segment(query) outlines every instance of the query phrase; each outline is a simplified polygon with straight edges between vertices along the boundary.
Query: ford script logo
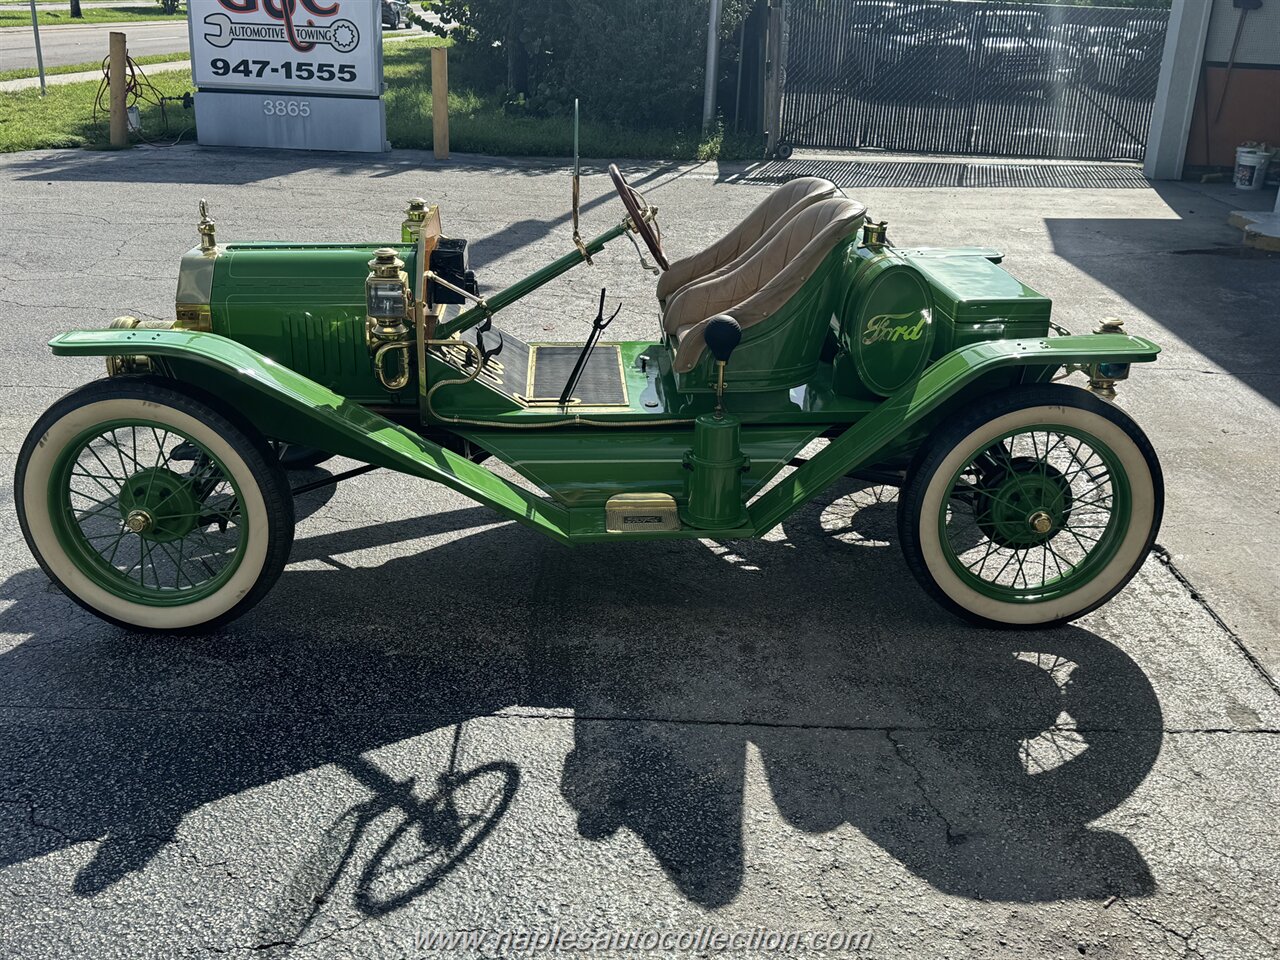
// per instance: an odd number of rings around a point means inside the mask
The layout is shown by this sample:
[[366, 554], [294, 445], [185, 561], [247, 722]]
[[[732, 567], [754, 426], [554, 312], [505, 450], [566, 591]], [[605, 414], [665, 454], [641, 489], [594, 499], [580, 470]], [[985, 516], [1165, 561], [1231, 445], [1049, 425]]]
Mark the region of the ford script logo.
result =
[[205, 16], [206, 40], [215, 47], [226, 47], [238, 39], [271, 42], [288, 42], [296, 51], [310, 52], [318, 45], [326, 45], [342, 53], [350, 52], [358, 46], [360, 37], [356, 25], [348, 19], [340, 19], [318, 26], [312, 17], [332, 17], [338, 12], [339, 2], [325, 4], [318, 0], [218, 0], [218, 4], [238, 17], [260, 13], [280, 23], [234, 20], [227, 14], [218, 13]]
[[[925, 328], [929, 321], [929, 311], [909, 311], [904, 313], [875, 315], [867, 320], [861, 340], [863, 345], [870, 345], [880, 342], [915, 341], [921, 339]], [[917, 316], [919, 320], [913, 324], [909, 321]]]

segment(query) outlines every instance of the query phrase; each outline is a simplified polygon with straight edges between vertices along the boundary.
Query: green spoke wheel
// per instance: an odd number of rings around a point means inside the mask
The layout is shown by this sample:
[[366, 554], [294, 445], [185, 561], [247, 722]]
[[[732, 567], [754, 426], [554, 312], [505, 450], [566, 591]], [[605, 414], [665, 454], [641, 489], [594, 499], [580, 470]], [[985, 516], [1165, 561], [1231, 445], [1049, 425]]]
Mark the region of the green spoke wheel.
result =
[[137, 629], [174, 630], [207, 627], [238, 616], [259, 600], [281, 572], [292, 540], [293, 514], [286, 481], [269, 447], [258, 437], [252, 437], [206, 403], [150, 380], [122, 379], [96, 382], [63, 398], [35, 425], [20, 455], [15, 487], [19, 518], [29, 546], [48, 575], [77, 602], [107, 619]]
[[1036, 385], [994, 394], [965, 415], [939, 429], [920, 450], [899, 503], [899, 531], [907, 561], [917, 579], [945, 607], [976, 623], [1000, 626], [1045, 626], [1069, 621], [1101, 605], [1123, 587], [1141, 566], [1158, 530], [1163, 504], [1162, 471], [1149, 441], [1128, 416], [1083, 391], [1063, 385]]

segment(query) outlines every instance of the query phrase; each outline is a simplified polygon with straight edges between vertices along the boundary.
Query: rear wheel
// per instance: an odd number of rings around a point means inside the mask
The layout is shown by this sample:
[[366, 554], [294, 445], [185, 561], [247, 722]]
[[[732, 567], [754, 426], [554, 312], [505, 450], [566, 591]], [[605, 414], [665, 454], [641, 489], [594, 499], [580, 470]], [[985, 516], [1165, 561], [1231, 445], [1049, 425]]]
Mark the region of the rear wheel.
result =
[[1136, 574], [1156, 537], [1163, 510], [1163, 475], [1151, 444], [1129, 416], [1076, 387], [1037, 384], [995, 394], [967, 414], [942, 427], [929, 440], [914, 463], [899, 503], [899, 534], [909, 567], [921, 585], [947, 609], [973, 622], [988, 626], [1013, 627], [1053, 626], [1076, 618], [1108, 601]]
[[148, 381], [121, 379], [94, 382], [60, 399], [35, 425], [21, 449], [15, 480], [15, 501], [24, 537], [42, 568], [73, 600], [107, 620], [133, 629], [171, 631], [210, 627], [237, 617], [261, 599], [282, 571], [292, 543], [294, 514], [286, 480], [264, 441], [245, 432], [212, 407], [177, 390]]

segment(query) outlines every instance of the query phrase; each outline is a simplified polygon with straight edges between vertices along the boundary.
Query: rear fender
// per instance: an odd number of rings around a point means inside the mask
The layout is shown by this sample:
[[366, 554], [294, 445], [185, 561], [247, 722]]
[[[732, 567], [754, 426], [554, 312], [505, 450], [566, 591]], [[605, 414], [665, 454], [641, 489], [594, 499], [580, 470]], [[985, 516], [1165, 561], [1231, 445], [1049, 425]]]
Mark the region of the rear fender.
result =
[[114, 329], [66, 333], [49, 342], [55, 356], [148, 356], [175, 372], [178, 381], [191, 382], [233, 406], [241, 416], [258, 425], [270, 424], [266, 432], [276, 439], [302, 444], [441, 483], [567, 545], [568, 513], [564, 508], [510, 483], [482, 466], [452, 452], [228, 338], [210, 333], [179, 330]]
[[872, 463], [901, 436], [935, 414], [968, 387], [998, 371], [1020, 367], [1032, 369], [1038, 378], [1047, 369], [1104, 362], [1137, 363], [1154, 361], [1161, 348], [1147, 339], [1119, 334], [1090, 334], [1037, 339], [984, 341], [952, 351], [927, 368], [920, 377], [883, 401], [876, 409], [844, 431], [816, 455], [751, 504], [747, 512], [756, 536], [763, 535], [808, 501], [812, 500], [843, 475]]

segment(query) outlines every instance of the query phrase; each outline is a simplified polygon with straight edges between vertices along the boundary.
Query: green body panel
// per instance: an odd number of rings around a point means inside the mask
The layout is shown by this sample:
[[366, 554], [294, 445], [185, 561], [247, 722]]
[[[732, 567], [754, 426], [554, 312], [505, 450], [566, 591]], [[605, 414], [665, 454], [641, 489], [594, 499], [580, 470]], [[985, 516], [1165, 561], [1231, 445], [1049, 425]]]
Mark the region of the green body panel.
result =
[[[278, 437], [439, 482], [562, 542], [567, 542], [568, 516], [563, 507], [521, 489], [488, 470], [429, 441], [236, 342], [215, 334], [169, 330], [105, 330], [72, 332], [58, 336], [50, 344], [56, 355], [146, 355], [160, 359], [163, 365], [173, 367], [183, 381], [200, 383], [237, 409], [271, 425]], [[211, 375], [202, 380], [199, 371]]]
[[[365, 281], [374, 249], [388, 244], [322, 244], [246, 243], [226, 245], [215, 260], [210, 306], [213, 332], [238, 342], [358, 403], [385, 405], [416, 403], [416, 391], [411, 388], [394, 392], [383, 389], [374, 376], [371, 354], [365, 342]], [[399, 250], [409, 272], [413, 270], [417, 251], [410, 245], [389, 244]]]
[[[821, 349], [833, 316], [844, 298], [848, 265], [857, 261], [856, 239], [849, 239], [833, 249], [799, 290], [775, 313], [758, 323], [744, 328], [742, 338], [726, 365], [725, 393], [753, 393], [784, 390], [803, 384], [813, 375], [820, 361]], [[675, 374], [675, 387], [682, 392], [713, 393], [717, 367], [709, 350], [705, 352], [689, 373]], [[668, 345], [674, 354], [675, 340], [669, 336]]]
[[837, 437], [820, 453], [757, 499], [749, 508], [750, 522], [758, 535], [763, 534], [847, 472], [872, 464], [894, 440], [937, 410], [972, 383], [1002, 369], [1021, 368], [1041, 372], [1065, 365], [1108, 361], [1118, 363], [1153, 362], [1161, 348], [1147, 339], [1119, 334], [1092, 334], [1028, 340], [995, 340], [971, 345], [952, 352], [925, 370], [921, 377], [878, 405], [871, 413]]
[[939, 357], [959, 347], [985, 340], [1042, 336], [1047, 335], [1051, 314], [1051, 301], [1023, 283], [981, 253], [939, 250], [898, 250], [901, 256], [924, 275], [931, 286], [935, 326], [939, 332], [933, 356]]
[[[480, 430], [458, 427], [458, 434], [486, 450], [566, 506], [601, 508], [612, 495], [626, 493], [665, 493], [683, 503], [689, 474], [684, 461], [694, 442], [694, 423], [650, 427], [595, 429], [585, 427], [543, 430]], [[818, 426], [801, 424], [788, 426], [747, 426], [741, 431], [741, 450], [750, 460], [750, 469], [741, 476], [743, 496], [748, 498], [779, 471], [822, 431]]]
[[[155, 358], [159, 372], [205, 388], [259, 423], [271, 423], [271, 435], [440, 482], [564, 543], [602, 539], [665, 539], [706, 536], [709, 530], [691, 527], [657, 533], [606, 534], [600, 498], [608, 494], [606, 475], [627, 476], [628, 469], [616, 470], [620, 450], [627, 447], [636, 463], [657, 458], [668, 471], [668, 458], [642, 456], [658, 440], [671, 451], [691, 449], [692, 431], [683, 424], [657, 434], [643, 427], [596, 430], [574, 426], [574, 415], [562, 416], [563, 428], [503, 433], [501, 458], [514, 461], [521, 442], [542, 458], [549, 442], [570, 448], [563, 470], [579, 474], [592, 464], [602, 472], [575, 492], [567, 480], [559, 493], [595, 503], [571, 508], [527, 492], [490, 471], [431, 442], [238, 343], [215, 334], [170, 330], [104, 330], [67, 333], [50, 342], [56, 355], [145, 355]], [[957, 350], [927, 369], [919, 379], [876, 406], [809, 461], [751, 504], [748, 525], [714, 531], [718, 537], [761, 535], [850, 470], [875, 463], [894, 442], [964, 390], [1002, 370], [1020, 369], [1036, 377], [1061, 365], [1107, 361], [1123, 363], [1153, 361], [1160, 348], [1141, 338], [1110, 334], [979, 343]], [[789, 445], [802, 446], [810, 432], [796, 428], [787, 436], [784, 430], [770, 441], [775, 464]], [[743, 427], [743, 452], [754, 461], [752, 427]], [[750, 495], [753, 470], [744, 475], [744, 498]], [[468, 435], [496, 444], [494, 436], [473, 432]], [[756, 485], [777, 468], [762, 467]]]

